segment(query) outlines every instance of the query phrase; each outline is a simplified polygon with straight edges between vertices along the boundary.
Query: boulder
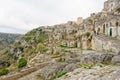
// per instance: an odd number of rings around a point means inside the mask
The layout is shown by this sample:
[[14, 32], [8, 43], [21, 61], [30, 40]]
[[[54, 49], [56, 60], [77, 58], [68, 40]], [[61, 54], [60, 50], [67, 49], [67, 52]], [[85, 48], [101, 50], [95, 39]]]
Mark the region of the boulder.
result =
[[114, 64], [120, 64], [120, 55], [117, 55], [113, 57], [111, 62]]

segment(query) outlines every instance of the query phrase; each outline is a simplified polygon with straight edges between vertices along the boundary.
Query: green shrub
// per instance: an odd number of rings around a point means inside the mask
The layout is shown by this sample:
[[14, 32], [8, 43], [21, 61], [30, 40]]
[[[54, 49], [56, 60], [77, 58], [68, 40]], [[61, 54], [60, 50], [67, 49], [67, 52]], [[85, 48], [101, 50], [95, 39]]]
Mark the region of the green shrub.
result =
[[69, 48], [67, 46], [61, 45], [59, 46], [62, 48]]
[[31, 36], [25, 36], [24, 39], [25, 37], [25, 41], [29, 42], [31, 40]]
[[27, 65], [27, 60], [23, 58], [22, 57], [19, 61], [18, 66], [18, 68], [21, 68]]
[[59, 78], [68, 73], [66, 72], [62, 72], [58, 74], [57, 74], [56, 78]]
[[0, 76], [5, 75], [9, 73], [9, 70], [8, 69], [4, 69], [0, 71]]

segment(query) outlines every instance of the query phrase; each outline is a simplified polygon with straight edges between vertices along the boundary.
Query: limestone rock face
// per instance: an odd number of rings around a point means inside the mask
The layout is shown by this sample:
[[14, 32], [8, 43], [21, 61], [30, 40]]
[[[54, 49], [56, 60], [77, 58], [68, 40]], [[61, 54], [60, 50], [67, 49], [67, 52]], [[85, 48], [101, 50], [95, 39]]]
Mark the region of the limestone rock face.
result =
[[81, 61], [71, 58], [69, 58], [64, 61], [67, 63], [74, 63], [79, 62]]
[[68, 64], [65, 63], [49, 63], [51, 64], [47, 64], [49, 65], [45, 67], [40, 71], [40, 75], [46, 80], [50, 80], [55, 77], [58, 73], [62, 72], [64, 67]]
[[112, 63], [115, 64], [120, 64], [120, 55], [117, 55], [112, 58]]
[[112, 54], [106, 54], [108, 53], [104, 54], [100, 54], [90, 53], [86, 55], [82, 58], [81, 59], [81, 63], [86, 63], [90, 64], [93, 63], [91, 64], [98, 63], [107, 63], [111, 62], [111, 60], [114, 55]]
[[72, 71], [78, 67], [75, 66], [77, 65], [73, 63], [68, 65], [63, 69], [64, 72], [68, 72]]
[[91, 69], [87, 69], [79, 68], [74, 70], [73, 72], [67, 73], [67, 77], [66, 75], [61, 77], [61, 78], [56, 79], [59, 80], [119, 80], [120, 78], [120, 67], [112, 66], [107, 66], [100, 68], [102, 67], [96, 67], [98, 66], [95, 67]]

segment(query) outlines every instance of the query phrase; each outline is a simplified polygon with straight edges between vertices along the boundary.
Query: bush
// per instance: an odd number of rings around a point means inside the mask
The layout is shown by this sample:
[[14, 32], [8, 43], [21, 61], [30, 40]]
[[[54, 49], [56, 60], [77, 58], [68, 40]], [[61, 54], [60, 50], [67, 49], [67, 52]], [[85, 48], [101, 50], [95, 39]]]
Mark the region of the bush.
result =
[[5, 75], [9, 73], [9, 70], [8, 69], [4, 69], [0, 71], [0, 76]]
[[67, 74], [67, 72], [62, 72], [58, 74], [57, 74], [56, 78], [58, 78], [62, 77], [62, 76]]
[[19, 61], [18, 68], [22, 68], [26, 66], [27, 64], [27, 60], [23, 58], [22, 57]]
[[59, 46], [62, 48], [69, 48], [67, 46], [61, 45]]

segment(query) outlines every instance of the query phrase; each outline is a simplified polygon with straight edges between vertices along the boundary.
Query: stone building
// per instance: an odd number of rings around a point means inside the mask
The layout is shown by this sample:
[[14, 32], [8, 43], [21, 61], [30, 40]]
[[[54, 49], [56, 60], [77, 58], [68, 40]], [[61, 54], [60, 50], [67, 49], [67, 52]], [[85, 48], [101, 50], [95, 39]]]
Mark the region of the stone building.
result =
[[76, 22], [78, 25], [82, 23], [83, 22], [83, 18], [82, 17], [78, 17], [77, 20], [77, 22]]
[[120, 4], [120, 0], [109, 0], [104, 3], [104, 7], [103, 11], [110, 12], [114, 11], [114, 9], [118, 7]]
[[99, 22], [96, 22], [96, 29], [95, 29], [97, 33], [101, 33], [107, 35], [108, 36], [115, 37], [119, 37], [120, 35], [120, 15], [107, 14], [106, 18], [105, 16], [103, 20], [101, 18]]

